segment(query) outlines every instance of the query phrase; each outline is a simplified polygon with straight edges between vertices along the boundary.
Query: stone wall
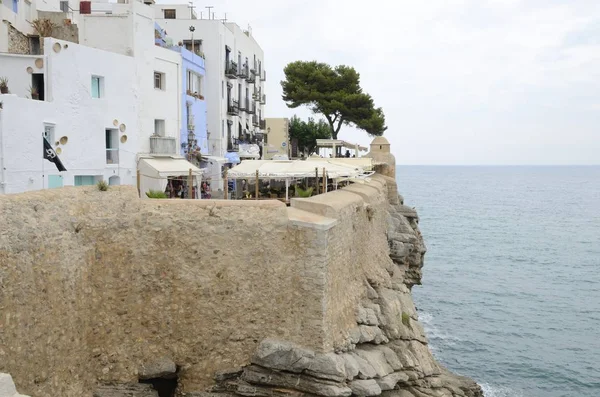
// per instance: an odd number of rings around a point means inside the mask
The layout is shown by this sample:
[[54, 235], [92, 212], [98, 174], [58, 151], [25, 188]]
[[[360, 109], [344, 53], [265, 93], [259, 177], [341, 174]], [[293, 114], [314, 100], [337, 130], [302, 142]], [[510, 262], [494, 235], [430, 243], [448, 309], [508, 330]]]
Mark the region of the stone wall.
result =
[[279, 202], [230, 202], [174, 200], [138, 200], [134, 188], [119, 187], [103, 192], [91, 188], [67, 188], [0, 197], [0, 217], [3, 227], [0, 243], [0, 372], [10, 372], [21, 389], [34, 396], [80, 396], [100, 381], [137, 382], [139, 368], [156, 357], [167, 356], [181, 367], [182, 390], [196, 390], [209, 384], [215, 370], [245, 364], [260, 340], [271, 335], [322, 349], [324, 335], [321, 324], [323, 291], [317, 283], [320, 279], [302, 277], [310, 268], [309, 256], [297, 254], [307, 245], [307, 235], [299, 230], [288, 234], [288, 218], [285, 205]]
[[20, 32], [11, 25], [8, 25], [8, 52], [14, 54], [20, 54], [25, 55], [30, 54], [30, 42], [28, 37]]
[[[90, 188], [67, 188], [0, 197], [0, 310], [0, 372], [11, 372], [19, 389], [34, 397], [50, 395], [73, 396], [106, 396], [149, 395], [134, 384], [160, 361], [179, 375], [177, 391], [199, 396], [213, 384], [213, 391], [244, 396], [268, 396], [314, 394], [325, 396], [378, 395], [387, 390], [404, 390], [402, 397], [422, 397], [430, 389], [442, 396], [480, 396], [476, 384], [447, 375], [431, 356], [409, 289], [420, 280], [424, 249], [415, 210], [402, 205], [393, 179], [377, 175], [364, 183], [307, 199], [293, 199], [290, 209], [276, 201], [139, 200], [131, 187], [112, 187], [107, 193]], [[123, 385], [123, 394], [115, 383]]]

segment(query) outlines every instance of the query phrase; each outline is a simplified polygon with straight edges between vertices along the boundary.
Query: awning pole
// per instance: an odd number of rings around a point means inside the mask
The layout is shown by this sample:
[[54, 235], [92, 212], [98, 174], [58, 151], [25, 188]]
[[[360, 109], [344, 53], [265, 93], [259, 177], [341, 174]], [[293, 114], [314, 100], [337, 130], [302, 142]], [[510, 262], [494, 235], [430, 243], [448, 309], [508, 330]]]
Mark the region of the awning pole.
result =
[[319, 194], [319, 182], [318, 167], [315, 167], [315, 175], [316, 189], [315, 189], [317, 194]]
[[326, 169], [327, 168], [323, 167], [323, 193], [326, 193], [327, 191], [327, 186], [326, 173]]
[[141, 197], [140, 187], [140, 183], [141, 177], [140, 171], [138, 168], [137, 173], [137, 185], [138, 197], [142, 198]]
[[255, 199], [258, 200], [259, 192], [259, 172], [260, 171], [256, 170], [256, 175], [255, 179], [256, 184], [255, 191]]
[[193, 169], [189, 168], [187, 181], [188, 199], [191, 199], [192, 197], [192, 170]]
[[228, 171], [226, 168], [224, 171], [224, 199], [227, 200], [228, 198], [228, 179], [227, 177]]
[[285, 182], [285, 186], [286, 190], [285, 195], [286, 205], [289, 199], [289, 194], [288, 196], [289, 188], [289, 179], [286, 179]]

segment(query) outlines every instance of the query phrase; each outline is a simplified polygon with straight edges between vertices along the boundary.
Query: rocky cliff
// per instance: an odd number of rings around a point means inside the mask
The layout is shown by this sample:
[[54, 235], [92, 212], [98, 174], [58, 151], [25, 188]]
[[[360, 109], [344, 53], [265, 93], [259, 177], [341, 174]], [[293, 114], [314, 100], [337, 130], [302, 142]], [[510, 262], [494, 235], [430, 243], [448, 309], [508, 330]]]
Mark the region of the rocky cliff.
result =
[[0, 197], [0, 298], [0, 372], [11, 372], [20, 392], [33, 396], [166, 397], [176, 388], [177, 395], [193, 397], [276, 396], [377, 396], [418, 397], [483, 396], [476, 382], [449, 373], [433, 359], [411, 295], [411, 286], [420, 283], [425, 249], [415, 210], [404, 205], [393, 179], [375, 175], [369, 182], [307, 199], [295, 199], [289, 209], [279, 202], [239, 202], [196, 200], [138, 200], [134, 189], [123, 187], [101, 192], [94, 188], [69, 188]]
[[395, 198], [393, 194], [386, 212], [389, 253], [394, 265], [382, 264], [388, 276], [384, 280], [376, 281], [364, 277], [364, 298], [356, 308], [356, 326], [351, 330], [349, 344], [336, 352], [318, 353], [298, 345], [279, 340], [267, 339], [261, 342], [247, 366], [217, 373], [215, 379], [217, 383], [212, 389], [212, 393], [191, 393], [187, 396], [205, 397], [227, 395], [272, 397], [314, 395], [329, 397], [368, 396], [405, 397], [483, 397], [482, 390], [473, 380], [453, 374], [435, 361], [427, 345], [427, 340], [411, 295], [412, 286], [421, 282], [422, 270], [426, 248], [418, 226], [418, 215], [414, 209], [404, 205], [402, 195]]

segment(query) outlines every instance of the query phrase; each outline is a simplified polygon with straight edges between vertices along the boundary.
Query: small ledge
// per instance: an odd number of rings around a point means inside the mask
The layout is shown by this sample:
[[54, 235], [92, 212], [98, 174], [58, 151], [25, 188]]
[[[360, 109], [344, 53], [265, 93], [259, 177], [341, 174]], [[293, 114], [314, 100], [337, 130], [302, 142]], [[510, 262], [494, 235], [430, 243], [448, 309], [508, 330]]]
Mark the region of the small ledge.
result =
[[335, 219], [329, 218], [320, 215], [290, 207], [288, 207], [288, 219], [290, 225], [295, 226], [307, 228], [311, 228], [317, 230], [321, 230], [325, 231], [330, 229], [335, 226], [339, 222]]

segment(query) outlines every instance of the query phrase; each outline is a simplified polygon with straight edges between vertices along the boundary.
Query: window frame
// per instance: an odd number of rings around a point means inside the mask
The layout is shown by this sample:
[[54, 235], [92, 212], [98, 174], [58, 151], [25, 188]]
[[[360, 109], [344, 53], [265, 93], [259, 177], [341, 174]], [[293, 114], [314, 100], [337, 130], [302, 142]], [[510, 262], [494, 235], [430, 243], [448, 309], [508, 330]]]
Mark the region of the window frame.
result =
[[[104, 97], [104, 78], [101, 76], [96, 75], [92, 75], [91, 78], [91, 97], [94, 99], [100, 99]], [[97, 96], [95, 96], [94, 90], [94, 86], [96, 81], [97, 81]]]
[[[163, 92], [166, 88], [165, 81], [165, 74], [161, 72], [155, 71], [154, 72], [154, 88], [159, 90], [163, 90]], [[158, 88], [157, 85], [157, 80], [158, 82]]]
[[[177, 19], [176, 14], [176, 9], [163, 9], [163, 19]], [[167, 16], [170, 15], [171, 15], [172, 12], [172, 16]]]

